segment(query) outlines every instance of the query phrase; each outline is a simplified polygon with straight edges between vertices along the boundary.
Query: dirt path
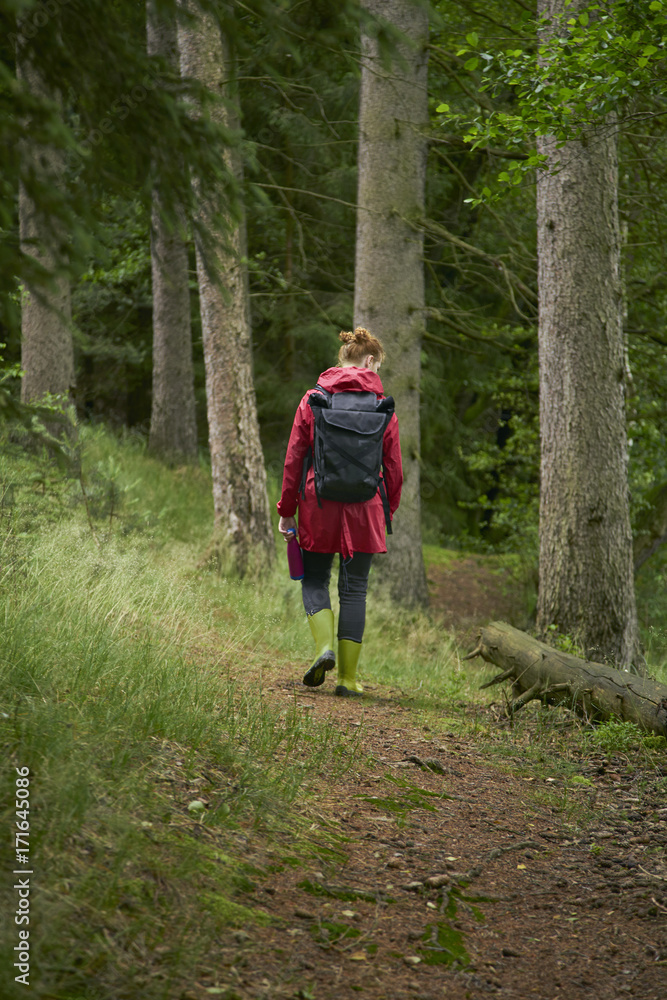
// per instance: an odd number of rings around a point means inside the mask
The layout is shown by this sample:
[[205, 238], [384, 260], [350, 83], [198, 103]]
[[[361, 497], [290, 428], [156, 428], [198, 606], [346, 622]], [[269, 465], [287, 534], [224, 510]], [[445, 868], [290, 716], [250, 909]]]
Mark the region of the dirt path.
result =
[[[566, 787], [559, 778], [519, 776], [494, 764], [473, 741], [419, 727], [418, 719], [394, 692], [376, 686], [360, 701], [334, 698], [332, 682], [314, 691], [301, 686], [298, 666], [284, 664], [264, 675], [264, 690], [271, 701], [309, 713], [315, 724], [332, 719], [345, 731], [357, 734], [357, 766], [337, 781], [327, 774], [312, 776], [316, 795], [304, 808], [314, 843], [321, 842], [320, 856], [298, 855], [288, 839], [273, 859], [260, 851], [250, 830], [244, 841], [248, 860], [262, 872], [248, 901], [276, 919], [270, 926], [246, 928], [227, 941], [186, 1000], [216, 993], [230, 1000], [297, 998], [304, 1000], [349, 1000], [358, 996], [386, 1000], [408, 997], [478, 1000], [491, 995], [515, 1000], [567, 998], [662, 1000], [667, 994], [667, 802], [664, 797], [666, 769], [652, 778], [632, 771], [624, 760], [589, 756], [582, 764], [580, 784]], [[505, 582], [494, 573], [475, 580], [466, 563], [470, 592], [489, 619], [500, 606], [511, 612]], [[562, 820], [558, 789], [569, 802], [595, 803], [596, 825], [582, 832]], [[456, 599], [467, 609], [454, 567], [430, 577], [435, 603]], [[454, 609], [451, 624], [463, 635], [473, 616]]]
[[[270, 877], [259, 878], [251, 901], [277, 919], [272, 926], [246, 928], [229, 941], [199, 985], [229, 999], [290, 998], [345, 1000], [361, 995], [377, 1000], [410, 997], [478, 1000], [489, 995], [510, 998], [574, 998], [663, 1000], [667, 992], [667, 811], [663, 800], [652, 801], [650, 789], [643, 789], [641, 812], [637, 810], [637, 778], [623, 772], [622, 763], [602, 758], [587, 765], [587, 783], [578, 794], [595, 795], [600, 824], [576, 838], [560, 824], [558, 814], [536, 804], [534, 780], [517, 778], [489, 764], [473, 743], [415, 728], [411, 713], [379, 688], [361, 701], [335, 699], [332, 686], [309, 691], [279, 670], [265, 687], [271, 697], [313, 714], [314, 720], [334, 719], [349, 730], [359, 729], [358, 767], [338, 781], [323, 780], [310, 816], [312, 838], [321, 830], [324, 860], [278, 858]], [[255, 856], [250, 835], [247, 858], [265, 869], [271, 858]]]

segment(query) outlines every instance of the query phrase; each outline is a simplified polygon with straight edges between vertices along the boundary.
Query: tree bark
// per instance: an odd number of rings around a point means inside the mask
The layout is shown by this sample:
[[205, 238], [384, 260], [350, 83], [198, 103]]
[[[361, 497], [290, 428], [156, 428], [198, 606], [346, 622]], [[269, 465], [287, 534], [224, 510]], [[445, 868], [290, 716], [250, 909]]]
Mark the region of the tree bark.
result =
[[[214, 522], [222, 563], [242, 574], [260, 571], [273, 561], [275, 551], [269, 511], [265, 469], [260, 440], [252, 366], [245, 216], [238, 221], [227, 207], [224, 223], [218, 218], [219, 204], [198, 189], [200, 220], [210, 239], [206, 241], [196, 232], [195, 240], [206, 379], [207, 407], [213, 486]], [[182, 76], [198, 80], [220, 99], [207, 112], [216, 122], [234, 131], [239, 123], [231, 107], [233, 68], [228, 49], [213, 16], [200, 10], [195, 23], [180, 22], [178, 34]], [[225, 147], [223, 154], [228, 170], [242, 182], [242, 162], [238, 148]], [[183, 0], [182, 6], [191, 12], [198, 10], [192, 0]]]
[[[20, 154], [19, 203], [19, 225], [21, 250], [33, 258], [39, 268], [44, 268], [44, 280], [27, 283], [22, 296], [21, 325], [21, 365], [25, 373], [22, 380], [21, 397], [23, 402], [38, 400], [49, 394], [66, 398], [74, 384], [74, 356], [71, 321], [70, 279], [66, 272], [68, 261], [66, 235], [48, 214], [37, 205], [30, 192], [37, 186], [60, 185], [65, 161], [60, 151], [26, 139], [21, 143]], [[19, 39], [16, 55], [17, 78], [36, 96], [58, 100], [60, 96], [48, 93], [37, 69], [23, 50]]]
[[399, 420], [405, 481], [400, 508], [394, 520], [393, 533], [388, 539], [388, 555], [379, 564], [381, 577], [388, 582], [392, 598], [406, 605], [427, 605], [428, 597], [421, 543], [420, 506], [420, 360], [424, 318], [423, 238], [415, 224], [423, 216], [426, 160], [428, 15], [425, 5], [409, 0], [363, 0], [368, 12], [385, 19], [406, 36], [388, 67], [382, 61], [376, 37], [366, 32], [362, 36], [362, 68], [359, 125], [358, 180], [354, 325], [364, 327], [382, 340], [388, 354], [381, 373], [385, 390], [394, 397]]
[[[149, 438], [150, 450], [168, 459], [186, 461], [196, 459], [197, 443], [187, 246], [185, 238], [186, 225], [184, 212], [176, 208], [176, 222], [168, 222], [163, 215], [158, 182], [152, 193], [151, 254], [153, 305], [153, 369], [151, 419]], [[162, 56], [177, 73], [179, 68], [176, 23], [159, 17], [155, 0], [147, 0], [147, 47], [149, 55]]]
[[667, 687], [645, 677], [637, 677], [602, 664], [591, 662], [552, 648], [503, 622], [494, 622], [482, 629], [477, 647], [466, 659], [478, 656], [500, 668], [502, 672], [482, 687], [488, 687], [506, 680], [512, 680], [514, 699], [508, 706], [508, 714], [512, 714], [533, 700], [541, 700], [546, 704], [559, 704], [575, 710], [588, 719], [601, 720], [616, 718], [636, 723], [642, 730], [667, 737]]
[[[617, 199], [618, 167], [614, 130], [608, 122], [586, 141], [571, 141], [559, 150], [553, 137], [538, 139], [538, 151], [546, 155], [547, 170], [538, 173], [537, 192], [541, 469], [538, 629], [543, 635], [551, 625], [572, 636], [595, 659], [606, 658], [625, 669], [641, 661], [633, 580], [632, 540], [629, 511], [624, 385], [625, 374], [622, 316], [623, 312]], [[539, 0], [538, 12], [553, 16], [564, 11], [564, 0]], [[586, 4], [577, 0], [567, 10], [573, 15]]]

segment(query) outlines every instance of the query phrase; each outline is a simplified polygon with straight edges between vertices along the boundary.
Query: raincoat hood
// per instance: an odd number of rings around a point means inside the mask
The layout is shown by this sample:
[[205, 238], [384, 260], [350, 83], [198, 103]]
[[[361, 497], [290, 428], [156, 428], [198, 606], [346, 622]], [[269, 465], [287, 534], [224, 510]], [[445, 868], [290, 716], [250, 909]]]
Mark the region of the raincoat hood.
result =
[[379, 396], [383, 396], [383, 387], [379, 375], [366, 368], [353, 366], [333, 367], [321, 373], [318, 379], [318, 383], [321, 387], [329, 392], [350, 391], [356, 390], [373, 392]]

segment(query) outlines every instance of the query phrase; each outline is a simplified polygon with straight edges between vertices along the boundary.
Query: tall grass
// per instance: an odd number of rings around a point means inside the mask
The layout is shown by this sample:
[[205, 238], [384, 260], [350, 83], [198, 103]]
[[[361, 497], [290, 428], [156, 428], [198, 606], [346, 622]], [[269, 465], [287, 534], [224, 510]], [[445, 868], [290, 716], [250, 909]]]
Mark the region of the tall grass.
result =
[[[4, 829], [15, 830], [15, 767], [30, 768], [31, 990], [36, 996], [172, 997], [194, 973], [222, 927], [266, 918], [247, 890], [244, 850], [224, 849], [249, 824], [258, 824], [257, 840], [276, 835], [289, 823], [290, 840], [299, 836], [299, 819], [289, 811], [308, 773], [351, 757], [345, 736], [292, 707], [280, 712], [265, 700], [259, 684], [236, 684], [232, 675], [262, 666], [256, 653], [275, 621], [275, 611], [264, 609], [253, 586], [234, 581], [218, 581], [196, 568], [206, 535], [210, 504], [206, 473], [170, 471], [143, 454], [139, 444], [122, 445], [97, 430], [86, 435], [85, 499], [78, 481], [54, 470], [47, 460], [27, 457], [8, 444], [0, 465], [0, 629], [0, 739], [4, 752], [0, 809]], [[4, 920], [0, 948], [4, 982], [11, 968], [19, 928]], [[5, 914], [17, 908], [11, 881], [5, 879], [0, 891]], [[201, 838], [202, 814], [188, 811], [192, 800], [205, 801], [204, 822], [214, 840]], [[21, 996], [22, 985], [16, 984], [2, 996]]]

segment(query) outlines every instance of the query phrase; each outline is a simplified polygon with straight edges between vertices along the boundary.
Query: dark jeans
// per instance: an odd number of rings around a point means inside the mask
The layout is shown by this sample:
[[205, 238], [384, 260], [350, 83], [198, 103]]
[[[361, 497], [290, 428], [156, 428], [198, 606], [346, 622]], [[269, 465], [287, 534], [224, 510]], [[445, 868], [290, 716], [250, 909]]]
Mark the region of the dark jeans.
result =
[[[340, 606], [337, 636], [339, 640], [344, 639], [361, 643], [364, 634], [368, 579], [372, 558], [372, 553], [355, 553], [352, 558], [345, 561], [339, 556], [338, 590]], [[312, 615], [326, 608], [331, 608], [329, 586], [334, 553], [317, 553], [303, 550], [304, 576], [302, 583], [302, 594], [305, 611], [308, 615]]]

